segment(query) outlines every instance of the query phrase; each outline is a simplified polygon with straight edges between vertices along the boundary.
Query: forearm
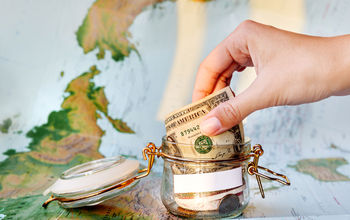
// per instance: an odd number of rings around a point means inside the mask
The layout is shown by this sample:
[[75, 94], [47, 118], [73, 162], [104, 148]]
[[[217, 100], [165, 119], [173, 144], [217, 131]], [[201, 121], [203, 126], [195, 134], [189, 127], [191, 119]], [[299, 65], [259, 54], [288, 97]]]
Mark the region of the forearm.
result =
[[[279, 74], [274, 74], [274, 80], [280, 81], [284, 88], [280, 91], [282, 99], [271, 104], [271, 106], [278, 105], [298, 104], [317, 101], [330, 96], [339, 95], [350, 95], [350, 35], [346, 35], [334, 37], [324, 37], [310, 36], [281, 30], [268, 26], [259, 26], [253, 31], [257, 32], [251, 39], [249, 48], [249, 52], [253, 54], [252, 59], [255, 67], [258, 74], [262, 73], [269, 76], [272, 72]], [[288, 88], [284, 86], [288, 84]], [[293, 95], [292, 99], [289, 95]], [[305, 98], [297, 98], [299, 96]]]
[[350, 35], [339, 36], [330, 38], [329, 43], [329, 47], [330, 53], [329, 55], [332, 68], [331, 72], [329, 74], [329, 87], [331, 90], [331, 95], [350, 95]]
[[[286, 31], [251, 21], [245, 21], [238, 26], [234, 32], [214, 49], [202, 63], [198, 72], [194, 93], [194, 101], [199, 99], [219, 88], [228, 85], [233, 71], [238, 71], [247, 66], [254, 66], [257, 77], [248, 88], [233, 99], [220, 105], [211, 111], [204, 119], [201, 126], [203, 133], [209, 135], [217, 135], [237, 124], [251, 113], [257, 110], [274, 106], [289, 105], [295, 105], [318, 101], [334, 95], [350, 95], [350, 35], [334, 37], [326, 37], [310, 36]], [[213, 126], [214, 121], [218, 122]]]

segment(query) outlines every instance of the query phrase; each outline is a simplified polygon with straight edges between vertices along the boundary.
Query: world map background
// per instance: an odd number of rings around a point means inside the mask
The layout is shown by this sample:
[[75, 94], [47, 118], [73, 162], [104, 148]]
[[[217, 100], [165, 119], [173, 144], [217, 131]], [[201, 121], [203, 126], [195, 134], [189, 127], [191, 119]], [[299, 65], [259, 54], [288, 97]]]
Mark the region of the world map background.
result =
[[[129, 193], [95, 208], [72, 210], [65, 210], [52, 203], [47, 210], [39, 208], [45, 197], [40, 195], [57, 177], [62, 171], [74, 165], [90, 160], [119, 154], [141, 159], [141, 151], [147, 142], [152, 141], [159, 145], [165, 131], [162, 119], [165, 113], [189, 103], [196, 70], [201, 60], [242, 21], [249, 18], [290, 30], [309, 34], [327, 36], [350, 33], [348, 14], [349, 4], [344, 1], [284, 1], [211, 1], [207, 2], [175, 1], [146, 1], [86, 1], [82, 2], [60, 1], [36, 1], [31, 3], [4, 1], [0, 11], [5, 18], [0, 23], [1, 32], [0, 37], [0, 146], [1, 155], [0, 172], [0, 218], [40, 217], [45, 218], [106, 217], [127, 216], [151, 218], [166, 218], [167, 214], [159, 199], [161, 160], [157, 161], [154, 174]], [[276, 184], [264, 182], [268, 197], [264, 200], [260, 198], [253, 178], [251, 182], [252, 196], [250, 205], [244, 213], [243, 217], [304, 216], [334, 216], [346, 218], [350, 211], [349, 186], [350, 171], [348, 162], [350, 158], [349, 133], [349, 97], [333, 97], [317, 103], [291, 107], [278, 107], [257, 112], [248, 117], [245, 123], [245, 131], [254, 143], [261, 143], [266, 151], [260, 163], [265, 166], [288, 175], [292, 183], [291, 187], [281, 187]], [[250, 69], [236, 75], [231, 85], [235, 91], [240, 92], [248, 85], [255, 70]]]

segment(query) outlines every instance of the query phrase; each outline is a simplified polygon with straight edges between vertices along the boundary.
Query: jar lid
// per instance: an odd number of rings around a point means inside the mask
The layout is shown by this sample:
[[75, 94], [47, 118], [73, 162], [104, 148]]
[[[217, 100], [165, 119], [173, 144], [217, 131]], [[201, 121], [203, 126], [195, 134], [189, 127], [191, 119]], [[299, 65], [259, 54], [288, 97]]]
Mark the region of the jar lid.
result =
[[78, 165], [63, 172], [58, 180], [44, 192], [44, 195], [51, 194], [60, 204], [62, 206], [66, 208], [72, 208], [90, 205], [95, 205], [120, 194], [126, 191], [135, 185], [139, 181], [135, 177], [138, 175], [140, 167], [139, 161], [127, 159], [121, 156], [116, 156], [114, 157], [101, 159]]

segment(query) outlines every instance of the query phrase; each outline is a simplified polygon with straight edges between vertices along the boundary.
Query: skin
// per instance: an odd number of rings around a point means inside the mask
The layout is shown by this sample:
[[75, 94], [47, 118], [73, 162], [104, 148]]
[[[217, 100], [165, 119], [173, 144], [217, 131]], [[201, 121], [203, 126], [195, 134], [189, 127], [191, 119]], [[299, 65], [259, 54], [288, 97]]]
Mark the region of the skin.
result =
[[248, 66], [253, 66], [257, 74], [255, 81], [244, 91], [234, 99], [221, 104], [204, 117], [200, 126], [203, 133], [210, 136], [220, 134], [237, 124], [254, 111], [274, 106], [289, 105], [295, 105], [318, 101], [334, 95], [350, 95], [350, 35], [331, 37], [318, 37], [289, 32], [248, 20], [243, 22], [207, 56], [201, 64], [197, 74], [192, 100], [196, 101], [216, 91], [229, 85], [232, 75], [236, 71], [242, 71]]

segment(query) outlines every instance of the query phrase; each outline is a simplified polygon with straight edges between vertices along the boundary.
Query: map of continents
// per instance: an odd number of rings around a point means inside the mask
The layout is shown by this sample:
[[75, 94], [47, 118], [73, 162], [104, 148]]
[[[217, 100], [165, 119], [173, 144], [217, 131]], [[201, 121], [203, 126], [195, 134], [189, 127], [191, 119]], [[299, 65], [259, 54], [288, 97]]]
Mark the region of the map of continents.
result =
[[[114, 218], [151, 218], [160, 219], [169, 217], [159, 198], [160, 179], [159, 174], [153, 174], [153, 178], [149, 178], [144, 180], [130, 192], [95, 207], [82, 208], [76, 210], [62, 209], [55, 203], [50, 204], [47, 209], [41, 208], [41, 204], [48, 198], [41, 193], [51, 185], [62, 171], [75, 165], [108, 155], [100, 153], [104, 143], [103, 139], [108, 132], [100, 126], [99, 121], [103, 118], [116, 133], [130, 134], [138, 131], [135, 124], [127, 120], [113, 116], [108, 107], [114, 104], [115, 100], [108, 99], [108, 87], [99, 86], [98, 78], [106, 74], [106, 69], [98, 67], [100, 63], [88, 62], [89, 68], [77, 72], [65, 86], [64, 99], [60, 104], [60, 109], [47, 115], [47, 120], [27, 130], [26, 136], [30, 141], [27, 146], [28, 152], [20, 152], [20, 150], [10, 149], [3, 153], [8, 157], [0, 163], [0, 219], [22, 219], [29, 218], [36, 219], [75, 218], [90, 219], [101, 218], [105, 219]], [[112, 63], [124, 63], [126, 58], [136, 54], [141, 58], [138, 45], [130, 42], [131, 34], [129, 30], [136, 18], [144, 11], [153, 7], [162, 6], [161, 1], [153, 0], [97, 0], [90, 6], [88, 11], [81, 23], [74, 27], [75, 35], [75, 44], [79, 45], [79, 51], [84, 50], [85, 56], [95, 56], [101, 60], [107, 60], [110, 53]], [[266, 150], [267, 158], [282, 163], [281, 167], [287, 170], [287, 175], [291, 178], [293, 186], [306, 195], [311, 195], [304, 185], [296, 184], [297, 180], [308, 176], [311, 186], [328, 187], [327, 182], [334, 182], [340, 186], [350, 178], [340, 169], [348, 165], [349, 152], [333, 144], [325, 151], [337, 153], [317, 154], [317, 158], [309, 159], [311, 154], [306, 157], [302, 154], [299, 158], [289, 157], [287, 168], [284, 160], [278, 160], [279, 155], [284, 155], [286, 150], [291, 154], [297, 154], [300, 149], [287, 146], [278, 149], [278, 144], [270, 144], [276, 147]], [[269, 144], [266, 140], [275, 140], [297, 146], [301, 146], [298, 142], [298, 133], [290, 134], [294, 127], [301, 127], [298, 123], [306, 122], [305, 117], [299, 120], [290, 120], [291, 116], [299, 117], [308, 107], [298, 107], [291, 109], [285, 109], [281, 112], [275, 109], [270, 109], [256, 113], [245, 128], [252, 139], [261, 142], [264, 146]], [[279, 213], [275, 210], [268, 212], [262, 211], [261, 206], [264, 202], [255, 197], [243, 215], [247, 217], [272, 216]], [[269, 191], [270, 204], [282, 204], [279, 200], [273, 203], [273, 198], [286, 198], [286, 191], [294, 188], [285, 188], [264, 182], [265, 191]], [[7, 118], [0, 120], [0, 133], [6, 135], [12, 132], [20, 133], [23, 131], [13, 131], [15, 115], [13, 119]], [[49, 72], [64, 77], [68, 71], [64, 68], [56, 73]], [[259, 195], [258, 187], [252, 187], [253, 195]], [[278, 113], [279, 120], [271, 120], [270, 116]], [[285, 215], [289, 208], [280, 208], [281, 215]], [[217, 7], [221, 18], [223, 10]], [[292, 190], [293, 195], [292, 199], [298, 198]], [[281, 153], [274, 156], [274, 150]], [[224, 5], [229, 5], [228, 1], [224, 1]], [[306, 134], [301, 137], [311, 138]], [[297, 215], [293, 208], [292, 215]], [[217, 23], [213, 22], [213, 26], [217, 27]], [[241, 21], [243, 17], [235, 20]], [[293, 149], [297, 152], [290, 153]], [[174, 1], [168, 1], [169, 5]], [[317, 210], [313, 208], [308, 210]]]
[[[47, 198], [41, 195], [44, 189], [51, 185], [61, 172], [75, 165], [103, 157], [99, 152], [99, 145], [104, 132], [97, 124], [97, 120], [103, 114], [118, 132], [127, 133], [135, 133], [122, 119], [110, 117], [107, 108], [109, 103], [105, 95], [104, 88], [96, 86], [93, 80], [95, 76], [102, 73], [93, 65], [88, 70], [71, 81], [67, 86], [65, 91], [67, 95], [61, 105], [61, 110], [50, 112], [46, 123], [31, 129], [26, 135], [31, 141], [28, 147], [29, 152], [17, 152], [11, 149], [4, 153], [9, 157], [0, 163], [0, 198], [4, 198], [0, 202], [2, 217], [10, 218], [53, 218], [64, 213], [63, 217], [73, 217], [92, 218], [106, 215], [106, 208], [74, 211], [67, 211], [61, 208], [56, 204], [52, 204], [46, 209], [41, 208], [41, 204]], [[99, 51], [97, 55], [98, 59], [103, 59], [106, 50], [110, 51], [115, 62], [119, 62], [129, 55], [131, 50], [137, 51], [135, 46], [129, 42], [127, 38], [131, 34], [127, 31], [134, 19], [146, 6], [157, 4], [159, 0], [124, 1], [114, 0], [102, 1], [98, 0], [91, 6], [86, 17], [76, 33], [77, 41], [86, 54], [98, 47]], [[142, 214], [141, 210], [137, 210], [130, 207], [130, 210], [116, 210], [107, 214], [115, 215], [138, 216]], [[1, 126], [1, 130], [5, 133], [11, 125], [11, 120], [6, 120]], [[140, 196], [147, 192], [147, 186], [142, 193], [136, 193]], [[124, 200], [125, 204], [131, 201], [131, 197]], [[63, 76], [64, 70], [60, 74]]]

